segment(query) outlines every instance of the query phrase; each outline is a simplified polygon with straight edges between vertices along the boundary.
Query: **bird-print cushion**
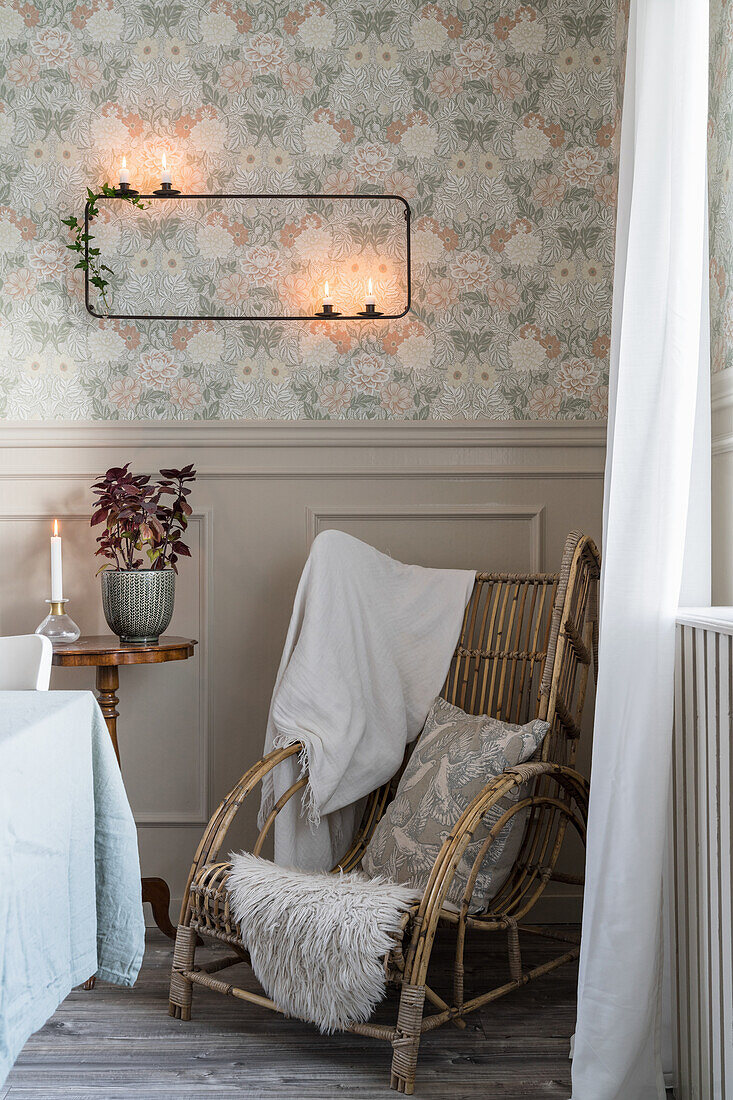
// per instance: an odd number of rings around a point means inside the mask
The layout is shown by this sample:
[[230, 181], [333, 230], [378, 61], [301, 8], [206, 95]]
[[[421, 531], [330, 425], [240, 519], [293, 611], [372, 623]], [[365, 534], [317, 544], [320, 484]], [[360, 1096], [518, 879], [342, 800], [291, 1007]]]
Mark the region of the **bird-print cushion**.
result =
[[[418, 742], [402, 776], [394, 798], [377, 827], [363, 857], [363, 870], [369, 875], [385, 875], [394, 881], [423, 890], [426, 886], [437, 855], [451, 828], [478, 793], [505, 769], [529, 760], [537, 751], [550, 725], [537, 719], [522, 726], [506, 723], [485, 715], [470, 715], [439, 697], [435, 699]], [[471, 912], [486, 908], [508, 875], [520, 847], [527, 809], [516, 812], [488, 849], [478, 873], [470, 905]], [[527, 795], [526, 785], [511, 789], [483, 818], [458, 865], [447, 896], [448, 902], [460, 906], [475, 858], [493, 825], [512, 805]]]

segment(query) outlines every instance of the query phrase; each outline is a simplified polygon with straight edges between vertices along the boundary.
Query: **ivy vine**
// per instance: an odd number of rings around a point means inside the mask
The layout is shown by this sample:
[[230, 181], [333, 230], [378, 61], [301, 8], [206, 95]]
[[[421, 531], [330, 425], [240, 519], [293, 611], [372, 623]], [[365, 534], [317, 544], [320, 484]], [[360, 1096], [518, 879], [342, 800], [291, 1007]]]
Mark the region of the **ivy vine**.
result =
[[[100, 261], [101, 250], [93, 245], [94, 235], [90, 232], [85, 232], [85, 221], [80, 221], [75, 215], [70, 215], [61, 222], [70, 228], [73, 234], [73, 241], [65, 247], [78, 254], [78, 261], [74, 267], [89, 273], [89, 282], [98, 289], [106, 313], [110, 313], [110, 305], [107, 298], [107, 289], [110, 284], [104, 273], [114, 276], [114, 270]], [[138, 195], [120, 193], [104, 182], [100, 191], [96, 193], [87, 187], [87, 195], [89, 207], [88, 216], [89, 224], [99, 213], [97, 202], [101, 197], [121, 199], [143, 210], [145, 206]]]

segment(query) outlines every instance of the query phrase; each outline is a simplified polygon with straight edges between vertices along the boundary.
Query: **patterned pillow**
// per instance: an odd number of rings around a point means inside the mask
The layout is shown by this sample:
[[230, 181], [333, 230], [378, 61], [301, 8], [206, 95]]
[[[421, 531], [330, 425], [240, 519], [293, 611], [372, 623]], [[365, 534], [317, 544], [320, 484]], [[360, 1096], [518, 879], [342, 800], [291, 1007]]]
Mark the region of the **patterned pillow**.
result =
[[[424, 890], [439, 851], [452, 826], [483, 787], [506, 768], [529, 760], [537, 751], [550, 725], [538, 719], [521, 726], [506, 723], [485, 715], [472, 716], [438, 697], [432, 706], [418, 742], [402, 776], [394, 798], [377, 827], [363, 857], [363, 870], [369, 875], [383, 874], [395, 881]], [[485, 908], [507, 877], [520, 847], [527, 810], [515, 814], [488, 849], [478, 874], [471, 901], [471, 912]], [[446, 899], [455, 905], [460, 905], [473, 862], [490, 829], [511, 805], [527, 795], [526, 785], [514, 788], [484, 816], [458, 866]]]

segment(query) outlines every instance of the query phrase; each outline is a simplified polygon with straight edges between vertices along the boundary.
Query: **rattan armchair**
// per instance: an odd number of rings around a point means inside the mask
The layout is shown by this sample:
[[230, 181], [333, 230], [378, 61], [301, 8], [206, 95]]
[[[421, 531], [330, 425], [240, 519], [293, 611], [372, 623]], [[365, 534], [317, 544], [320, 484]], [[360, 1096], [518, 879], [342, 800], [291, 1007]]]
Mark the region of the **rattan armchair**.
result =
[[[579, 885], [583, 878], [560, 872], [556, 866], [569, 824], [585, 839], [589, 784], [574, 768], [591, 662], [597, 651], [597, 586], [600, 566], [597, 548], [589, 538], [573, 532], [567, 539], [559, 574], [478, 574], [442, 695], [466, 711], [522, 723], [539, 716], [551, 724], [538, 759], [508, 770], [488, 784], [456, 822], [437, 858], [422, 898], [404, 918], [402, 936], [385, 961], [387, 975], [401, 990], [396, 1024], [353, 1024], [352, 1031], [389, 1042], [393, 1048], [391, 1088], [412, 1095], [421, 1035], [451, 1021], [461, 1028], [465, 1015], [579, 956], [577, 939], [524, 922], [550, 881]], [[196, 853], [185, 893], [175, 947], [170, 990], [170, 1014], [183, 1020], [190, 1020], [193, 984], [280, 1011], [272, 999], [229, 984], [212, 974], [248, 958], [230, 911], [226, 887], [229, 864], [218, 857], [233, 818], [267, 772], [301, 749], [296, 745], [270, 752], [244, 775], [212, 816]], [[467, 930], [507, 934], [509, 981], [468, 999], [464, 996], [463, 965]], [[473, 884], [491, 843], [513, 815], [527, 810], [521, 848], [512, 869], [486, 911], [470, 912]], [[444, 904], [455, 869], [483, 816], [511, 789], [524, 785], [529, 792], [500, 817], [478, 853], [459, 910]], [[452, 995], [445, 1001], [427, 982], [432, 946], [442, 924], [457, 926]], [[399, 775], [368, 797], [360, 828], [340, 866], [346, 870], [355, 869], [395, 789]], [[530, 970], [522, 967], [519, 932], [558, 939], [566, 950], [551, 960]], [[235, 952], [207, 967], [193, 966], [199, 935], [230, 946]], [[303, 776], [277, 801], [252, 850], [258, 855], [280, 809], [306, 784]]]

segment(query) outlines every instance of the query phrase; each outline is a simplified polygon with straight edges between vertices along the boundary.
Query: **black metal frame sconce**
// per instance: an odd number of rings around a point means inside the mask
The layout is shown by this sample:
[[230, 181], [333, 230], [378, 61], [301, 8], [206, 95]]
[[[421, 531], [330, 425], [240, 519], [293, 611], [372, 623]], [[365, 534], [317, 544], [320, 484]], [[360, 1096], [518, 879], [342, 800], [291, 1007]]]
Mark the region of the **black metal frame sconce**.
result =
[[[406, 316], [411, 307], [411, 209], [406, 199], [400, 195], [388, 194], [329, 194], [285, 193], [198, 193], [188, 194], [175, 190], [170, 183], [165, 183], [151, 194], [141, 194], [140, 199], [163, 199], [167, 198], [192, 199], [265, 199], [360, 200], [397, 201], [403, 204], [406, 234], [405, 252], [406, 306], [401, 312], [393, 314], [378, 312], [373, 304], [368, 304], [363, 312], [351, 315], [339, 313], [325, 303], [322, 310], [315, 314], [295, 314], [285, 315], [263, 314], [256, 315], [232, 314], [203, 315], [199, 314], [142, 314], [98, 313], [90, 302], [90, 288], [89, 269], [85, 270], [84, 282], [85, 304], [87, 311], [93, 316], [100, 319], [188, 321], [193, 320], [216, 321], [251, 321], [268, 322], [326, 320], [356, 320], [375, 319], [388, 321]], [[89, 201], [85, 206], [84, 220], [85, 234], [85, 260], [89, 260]], [[110, 200], [140, 194], [126, 184], [120, 184], [116, 196], [104, 196]]]

